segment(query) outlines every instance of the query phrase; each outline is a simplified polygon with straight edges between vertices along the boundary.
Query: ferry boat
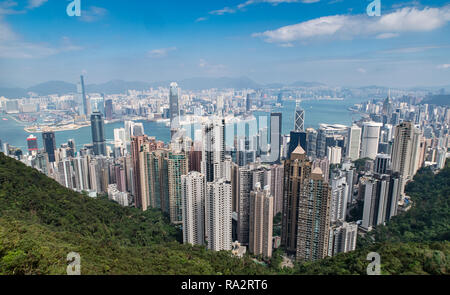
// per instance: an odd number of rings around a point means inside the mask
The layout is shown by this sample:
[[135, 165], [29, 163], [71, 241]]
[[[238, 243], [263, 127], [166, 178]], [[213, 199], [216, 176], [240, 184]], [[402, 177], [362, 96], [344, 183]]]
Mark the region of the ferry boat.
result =
[[8, 119], [6, 118], [2, 118], [3, 121], [8, 121]]

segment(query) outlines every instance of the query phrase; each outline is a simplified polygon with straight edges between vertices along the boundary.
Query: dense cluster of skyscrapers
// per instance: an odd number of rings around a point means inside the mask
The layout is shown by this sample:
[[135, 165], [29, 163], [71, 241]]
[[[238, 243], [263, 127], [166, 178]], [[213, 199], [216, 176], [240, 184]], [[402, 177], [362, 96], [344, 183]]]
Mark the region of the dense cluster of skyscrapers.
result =
[[[124, 206], [134, 206], [143, 210], [158, 209], [166, 213], [172, 223], [182, 229], [184, 243], [203, 245], [214, 251], [229, 250], [246, 247], [250, 253], [263, 258], [270, 258], [274, 249], [281, 246], [287, 255], [298, 261], [311, 261], [354, 250], [358, 231], [366, 232], [386, 222], [410, 205], [409, 197], [405, 193], [405, 186], [422, 166], [431, 166], [436, 169], [443, 169], [449, 145], [450, 108], [426, 105], [417, 105], [400, 100], [393, 101], [390, 96], [383, 102], [369, 102], [359, 105], [359, 111], [368, 115], [348, 126], [322, 123], [318, 129], [305, 128], [305, 112], [297, 100], [292, 132], [282, 135], [282, 113], [271, 113], [269, 128], [262, 128], [252, 135], [246, 125], [243, 136], [235, 135], [233, 148], [227, 148], [226, 135], [230, 129], [224, 117], [222, 107], [216, 108], [216, 115], [201, 123], [201, 129], [195, 131], [195, 136], [188, 136], [180, 124], [180, 90], [175, 82], [171, 84], [168, 96], [171, 142], [165, 143], [145, 134], [143, 124], [125, 120], [124, 128], [114, 129], [114, 145], [106, 145], [104, 123], [105, 116], [112, 116], [106, 102], [89, 103], [86, 98], [82, 76], [79, 91], [80, 115], [90, 115], [92, 142], [78, 151], [73, 140], [56, 148], [55, 132], [42, 132], [43, 150], [38, 149], [36, 136], [28, 137], [28, 156], [13, 153], [5, 144], [3, 152], [20, 159], [51, 177], [67, 187], [94, 196], [99, 193], [108, 194], [109, 198]], [[245, 117], [250, 116], [254, 99], [249, 92], [245, 97]], [[359, 218], [350, 212], [363, 202], [363, 209]], [[275, 224], [276, 217], [281, 218], [281, 224]], [[283, 102], [278, 96], [277, 103]]]

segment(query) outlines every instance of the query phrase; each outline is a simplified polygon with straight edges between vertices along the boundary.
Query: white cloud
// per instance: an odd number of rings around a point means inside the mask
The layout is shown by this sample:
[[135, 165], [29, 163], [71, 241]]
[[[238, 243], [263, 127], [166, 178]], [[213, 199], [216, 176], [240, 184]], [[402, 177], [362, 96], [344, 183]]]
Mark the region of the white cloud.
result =
[[225, 7], [222, 9], [211, 11], [210, 10], [209, 14], [216, 15], [223, 15], [229, 13], [234, 13], [235, 11], [234, 9], [227, 7]]
[[266, 3], [270, 4], [274, 6], [284, 3], [303, 3], [307, 4], [320, 2], [320, 0], [249, 0], [245, 2], [238, 5], [237, 8], [240, 9], [244, 8], [251, 5], [261, 3]]
[[390, 54], [406, 54], [413, 53], [422, 52], [433, 49], [437, 49], [445, 47], [449, 47], [447, 46], [424, 46], [422, 47], [415, 47], [399, 48], [388, 50], [381, 51], [381, 53]]
[[176, 47], [168, 47], [170, 48], [165, 48], [155, 49], [148, 52], [148, 55], [151, 57], [156, 58], [160, 58], [165, 57], [169, 54], [168, 53], [177, 49]]
[[21, 14], [25, 13], [27, 11], [23, 10], [16, 10], [15, 7], [19, 5], [18, 4], [16, 1], [9, 0], [5, 0], [7, 1], [0, 2], [0, 16], [4, 15]]
[[235, 8], [225, 7], [222, 9], [209, 12], [209, 14], [216, 15], [232, 14], [249, 6], [257, 4], [266, 3], [273, 5], [271, 6], [276, 6], [283, 3], [303, 3], [307, 4], [320, 2], [320, 0], [246, 0], [248, 1], [238, 4]]
[[444, 26], [450, 21], [450, 4], [440, 8], [433, 8], [427, 7], [421, 10], [414, 7], [403, 8], [380, 17], [369, 17], [366, 15], [341, 15], [327, 16], [314, 19], [296, 24], [282, 27], [277, 29], [253, 34], [254, 37], [261, 37], [267, 42], [271, 43], [301, 41], [322, 37], [342, 39], [350, 39], [358, 37], [393, 38], [404, 32], [424, 32], [431, 31]]
[[69, 38], [63, 36], [61, 45], [57, 47], [52, 47], [45, 43], [33, 43], [22, 40], [22, 38], [12, 31], [8, 24], [2, 21], [0, 16], [0, 58], [23, 59], [42, 58], [64, 52], [71, 51], [81, 50], [81, 47], [73, 45]]
[[108, 11], [107, 9], [100, 7], [92, 6], [87, 9], [89, 10], [83, 10], [81, 13], [81, 17], [79, 17], [80, 20], [86, 22], [94, 22], [99, 20], [105, 16], [107, 15]]
[[450, 64], [440, 64], [442, 65], [438, 65], [437, 68], [440, 69], [449, 69], [450, 68]]
[[200, 17], [198, 18], [197, 18], [195, 22], [200, 22], [205, 21], [209, 18], [205, 17]]
[[378, 35], [377, 34], [376, 39], [385, 39], [398, 37], [400, 35], [397, 33], [383, 33]]
[[49, 0], [29, 0], [28, 3], [28, 4], [27, 8], [32, 9], [39, 7], [46, 3]]
[[359, 68], [356, 70], [360, 73], [364, 74], [368, 71], [367, 70], [363, 68]]

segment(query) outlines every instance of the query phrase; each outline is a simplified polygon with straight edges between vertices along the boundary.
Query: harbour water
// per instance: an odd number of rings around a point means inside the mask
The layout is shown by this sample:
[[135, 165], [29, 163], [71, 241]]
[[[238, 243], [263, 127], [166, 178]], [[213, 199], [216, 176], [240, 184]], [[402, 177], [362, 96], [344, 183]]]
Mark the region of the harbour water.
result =
[[[359, 102], [358, 100], [345, 100], [341, 101], [321, 100], [302, 101], [302, 107], [305, 111], [305, 128], [311, 127], [316, 128], [322, 123], [350, 125], [355, 120], [359, 119], [359, 116], [349, 111], [348, 108]], [[26, 138], [31, 134], [24, 131], [25, 123], [20, 123], [5, 115], [0, 115], [0, 139], [3, 143], [6, 142], [13, 146], [23, 149], [26, 153]], [[91, 131], [91, 127], [85, 127], [77, 130], [73, 130], [56, 132], [56, 141], [57, 147], [71, 139], [75, 139], [78, 150], [85, 144], [92, 142]], [[294, 119], [295, 101], [285, 101], [282, 107], [272, 109], [272, 112], [282, 112], [282, 130], [283, 134], [288, 134], [294, 128]], [[170, 130], [165, 123], [144, 121], [138, 121], [144, 124], [145, 134], [156, 137], [156, 139], [166, 142], [170, 141]], [[116, 122], [105, 125], [106, 142], [112, 142], [114, 138], [114, 128], [123, 128], [123, 122]], [[271, 115], [268, 112], [254, 112], [254, 116], [259, 119], [263, 116]], [[39, 147], [42, 148], [42, 138], [40, 134], [33, 134], [38, 137]], [[267, 123], [271, 119], [267, 116]], [[229, 137], [226, 144], [230, 143]], [[2, 119], [7, 117], [7, 121]]]

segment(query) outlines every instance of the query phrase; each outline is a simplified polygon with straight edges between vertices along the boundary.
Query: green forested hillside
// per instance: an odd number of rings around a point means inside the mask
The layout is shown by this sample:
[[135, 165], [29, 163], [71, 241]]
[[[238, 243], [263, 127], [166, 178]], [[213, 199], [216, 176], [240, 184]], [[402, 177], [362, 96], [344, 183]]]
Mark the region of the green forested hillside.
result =
[[6, 157], [0, 152], [0, 274], [65, 274], [67, 265], [66, 259], [68, 252], [78, 252], [81, 256], [81, 274], [246, 274], [265, 273], [269, 271], [249, 259], [232, 258], [228, 252], [214, 253], [201, 247], [192, 247], [178, 243], [180, 234], [159, 211], [142, 212], [133, 208], [125, 208], [107, 200], [92, 199], [60, 186], [57, 182], [15, 160]]
[[0, 274], [66, 274], [66, 257], [69, 252], [80, 252], [82, 274], [365, 274], [368, 263], [365, 259], [368, 252], [375, 251], [381, 254], [383, 274], [421, 273], [438, 274], [449, 272], [450, 253], [449, 232], [449, 212], [448, 203], [450, 176], [450, 166], [436, 176], [427, 170], [420, 171], [414, 183], [408, 186], [408, 190], [414, 201], [414, 207], [407, 213], [397, 217], [387, 226], [378, 229], [359, 242], [361, 247], [355, 252], [343, 254], [317, 262], [298, 265], [293, 269], [279, 269], [280, 256], [276, 255], [268, 267], [254, 263], [249, 257], [242, 259], [231, 257], [229, 252], [211, 252], [202, 247], [194, 247], [180, 244], [180, 234], [159, 211], [142, 212], [133, 208], [125, 208], [104, 199], [92, 199], [67, 189], [33, 169], [0, 153]]

